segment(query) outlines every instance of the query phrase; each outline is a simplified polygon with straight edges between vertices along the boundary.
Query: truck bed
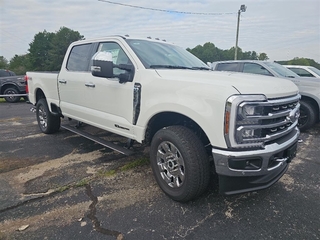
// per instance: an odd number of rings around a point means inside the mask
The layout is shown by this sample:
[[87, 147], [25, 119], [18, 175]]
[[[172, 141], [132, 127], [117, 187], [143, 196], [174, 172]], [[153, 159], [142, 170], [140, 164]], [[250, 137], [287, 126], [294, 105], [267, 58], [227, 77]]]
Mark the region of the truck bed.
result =
[[[41, 92], [45, 93], [45, 96], [47, 100], [47, 101], [50, 109], [50, 105], [49, 103], [54, 103], [58, 105], [59, 105], [59, 100], [57, 84], [58, 72], [27, 72], [26, 74], [28, 77], [28, 81], [32, 82], [32, 84], [29, 84], [29, 100], [32, 104], [36, 104], [37, 96], [37, 94], [41, 94]], [[36, 90], [39, 89], [39, 91]]]

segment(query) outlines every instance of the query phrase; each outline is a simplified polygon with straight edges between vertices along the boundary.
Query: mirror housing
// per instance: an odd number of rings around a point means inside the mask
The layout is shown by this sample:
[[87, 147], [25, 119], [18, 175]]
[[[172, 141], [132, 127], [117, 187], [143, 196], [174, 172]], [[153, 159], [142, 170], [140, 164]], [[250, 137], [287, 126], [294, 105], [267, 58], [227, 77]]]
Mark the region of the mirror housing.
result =
[[93, 76], [109, 78], [113, 78], [114, 77], [113, 70], [112, 54], [109, 52], [96, 52], [98, 53], [94, 54], [91, 60], [91, 72]]

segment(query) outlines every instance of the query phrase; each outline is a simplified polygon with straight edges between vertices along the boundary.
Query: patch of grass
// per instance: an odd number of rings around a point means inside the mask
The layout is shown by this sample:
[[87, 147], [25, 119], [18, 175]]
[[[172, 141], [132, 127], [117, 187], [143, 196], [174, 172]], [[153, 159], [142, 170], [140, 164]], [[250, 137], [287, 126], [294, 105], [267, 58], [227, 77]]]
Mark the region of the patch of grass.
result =
[[135, 168], [139, 166], [141, 166], [145, 165], [149, 163], [149, 159], [147, 158], [140, 158], [142, 159], [138, 159], [124, 165], [125, 166], [120, 167], [120, 171], [125, 171]]
[[100, 170], [98, 172], [98, 176], [105, 177], [110, 177], [115, 175], [116, 174], [116, 170], [110, 170], [106, 171]]
[[139, 166], [147, 165], [149, 163], [149, 159], [147, 158], [142, 158], [135, 160], [128, 163], [116, 169], [104, 171], [105, 170], [100, 170], [97, 172], [97, 176], [100, 177], [111, 177], [115, 175], [119, 172], [122, 172], [127, 171], [131, 169], [133, 169]]
[[73, 184], [62, 186], [56, 189], [56, 192], [63, 192], [72, 188], [81, 187], [85, 186], [89, 184], [89, 180], [87, 179], [82, 179], [77, 182]]
[[[4, 98], [0, 98], [0, 103], [5, 102], [5, 99]], [[1, 238], [1, 234], [0, 236]]]
[[56, 191], [60, 192], [63, 192], [69, 189], [71, 187], [67, 186], [63, 186], [61, 187]]
[[89, 181], [88, 179], [83, 179], [81, 180], [75, 184], [75, 187], [80, 187], [88, 185]]

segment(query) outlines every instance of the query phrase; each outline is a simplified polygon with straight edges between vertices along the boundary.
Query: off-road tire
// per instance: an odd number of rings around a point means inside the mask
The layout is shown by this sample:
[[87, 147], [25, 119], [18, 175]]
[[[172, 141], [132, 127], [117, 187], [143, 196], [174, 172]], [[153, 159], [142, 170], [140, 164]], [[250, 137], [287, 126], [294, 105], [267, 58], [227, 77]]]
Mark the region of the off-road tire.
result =
[[54, 133], [58, 131], [60, 127], [61, 121], [60, 117], [52, 114], [49, 110], [46, 99], [43, 98], [39, 100], [36, 105], [36, 114], [37, 120], [39, 127], [42, 132], [47, 134]]
[[300, 103], [300, 116], [298, 122], [298, 126], [301, 131], [304, 131], [308, 129], [314, 125], [317, 119], [316, 116], [316, 110], [312, 104], [310, 102], [301, 100]]
[[196, 198], [207, 190], [210, 177], [210, 171], [209, 158], [202, 143], [196, 135], [189, 129], [182, 126], [170, 126], [159, 130], [154, 136], [151, 143], [150, 152], [150, 156], [151, 166], [156, 180], [161, 189], [171, 198], [176, 201], [182, 202], [186, 202]]
[[[6, 89], [5, 88], [4, 95], [15, 94], [19, 94], [18, 90], [17, 89], [13, 87], [10, 87]], [[10, 103], [15, 103], [19, 101], [20, 99], [20, 97], [16, 96], [8, 96], [10, 97], [5, 97], [5, 100]]]

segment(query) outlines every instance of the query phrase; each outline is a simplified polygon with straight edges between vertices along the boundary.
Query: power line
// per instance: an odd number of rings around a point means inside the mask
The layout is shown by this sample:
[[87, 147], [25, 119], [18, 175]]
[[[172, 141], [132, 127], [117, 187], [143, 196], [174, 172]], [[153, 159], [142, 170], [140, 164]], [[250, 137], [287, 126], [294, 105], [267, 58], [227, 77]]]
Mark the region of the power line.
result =
[[147, 10], [158, 11], [172, 13], [186, 14], [193, 15], [221, 15], [236, 14], [236, 12], [234, 13], [210, 13], [192, 12], [186, 12], [182, 11], [168, 10], [163, 9], [151, 8], [139, 6], [127, 4], [120, 3], [104, 0], [98, 0], [98, 1], [107, 3], [112, 4], [123, 6], [127, 7], [136, 8]]

